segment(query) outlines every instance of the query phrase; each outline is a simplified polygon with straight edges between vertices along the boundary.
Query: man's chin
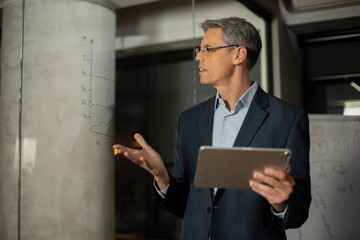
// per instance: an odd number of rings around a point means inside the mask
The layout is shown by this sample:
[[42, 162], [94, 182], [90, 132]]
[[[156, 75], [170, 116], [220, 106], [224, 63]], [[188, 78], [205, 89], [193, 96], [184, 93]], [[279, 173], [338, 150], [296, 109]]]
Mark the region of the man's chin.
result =
[[209, 82], [205, 80], [202, 80], [200, 77], [200, 84], [203, 85], [209, 85]]

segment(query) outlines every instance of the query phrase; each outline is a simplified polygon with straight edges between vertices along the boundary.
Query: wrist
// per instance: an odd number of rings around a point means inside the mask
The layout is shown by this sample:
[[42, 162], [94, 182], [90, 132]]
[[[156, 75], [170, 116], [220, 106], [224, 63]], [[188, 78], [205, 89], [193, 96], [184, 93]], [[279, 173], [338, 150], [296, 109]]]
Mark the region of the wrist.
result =
[[154, 177], [155, 180], [160, 190], [162, 190], [166, 188], [169, 184], [169, 176], [167, 171], [165, 169], [165, 171], [160, 174], [159, 174], [155, 176]]
[[287, 201], [279, 204], [272, 204], [272, 207], [275, 212], [280, 213], [284, 212], [287, 206]]

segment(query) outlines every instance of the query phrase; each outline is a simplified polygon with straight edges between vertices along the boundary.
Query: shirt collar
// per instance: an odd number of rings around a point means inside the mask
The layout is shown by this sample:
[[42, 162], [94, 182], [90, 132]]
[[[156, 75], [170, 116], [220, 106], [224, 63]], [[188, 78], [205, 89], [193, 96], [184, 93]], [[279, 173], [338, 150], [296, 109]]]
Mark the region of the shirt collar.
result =
[[[240, 107], [243, 106], [249, 108], [253, 98], [258, 88], [258, 86], [257, 82], [253, 81], [251, 81], [251, 87], [240, 97], [235, 106], [235, 110]], [[214, 109], [214, 111], [218, 108], [220, 103], [223, 103], [223, 101], [219, 95], [218, 91], [216, 94]]]

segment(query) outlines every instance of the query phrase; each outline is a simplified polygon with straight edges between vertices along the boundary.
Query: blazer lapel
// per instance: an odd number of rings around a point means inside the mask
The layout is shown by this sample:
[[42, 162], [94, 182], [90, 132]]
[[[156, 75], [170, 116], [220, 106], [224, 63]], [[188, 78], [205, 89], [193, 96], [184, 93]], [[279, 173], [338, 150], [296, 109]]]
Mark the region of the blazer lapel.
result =
[[209, 99], [202, 109], [200, 109], [199, 116], [199, 123], [198, 121], [199, 127], [198, 126], [199, 131], [199, 145], [202, 146], [211, 146], [212, 144], [213, 121], [214, 115], [214, 111], [215, 97]]
[[[213, 121], [214, 117], [214, 111], [215, 97], [209, 99], [204, 106], [199, 112], [199, 120], [198, 125], [199, 133], [199, 146], [211, 146], [212, 144]], [[209, 189], [209, 195], [212, 206], [214, 202], [214, 189]]]
[[247, 114], [240, 130], [236, 138], [233, 146], [248, 146], [260, 127], [266, 118], [269, 113], [262, 109], [269, 105], [267, 95], [259, 86], [257, 91], [251, 104]]

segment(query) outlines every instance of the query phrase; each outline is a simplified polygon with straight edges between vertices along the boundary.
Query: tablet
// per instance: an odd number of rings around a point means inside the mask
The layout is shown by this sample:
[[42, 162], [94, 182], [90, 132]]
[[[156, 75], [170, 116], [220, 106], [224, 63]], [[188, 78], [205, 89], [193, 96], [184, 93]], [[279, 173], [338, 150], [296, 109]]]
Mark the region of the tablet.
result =
[[202, 188], [213, 188], [250, 189], [249, 182], [252, 178], [253, 172], [256, 171], [263, 172], [265, 167], [269, 167], [285, 171], [291, 156], [291, 149], [261, 148], [238, 147], [228, 148], [219, 148], [207, 146], [202, 146], [199, 150], [198, 159], [194, 182], [194, 186]]

